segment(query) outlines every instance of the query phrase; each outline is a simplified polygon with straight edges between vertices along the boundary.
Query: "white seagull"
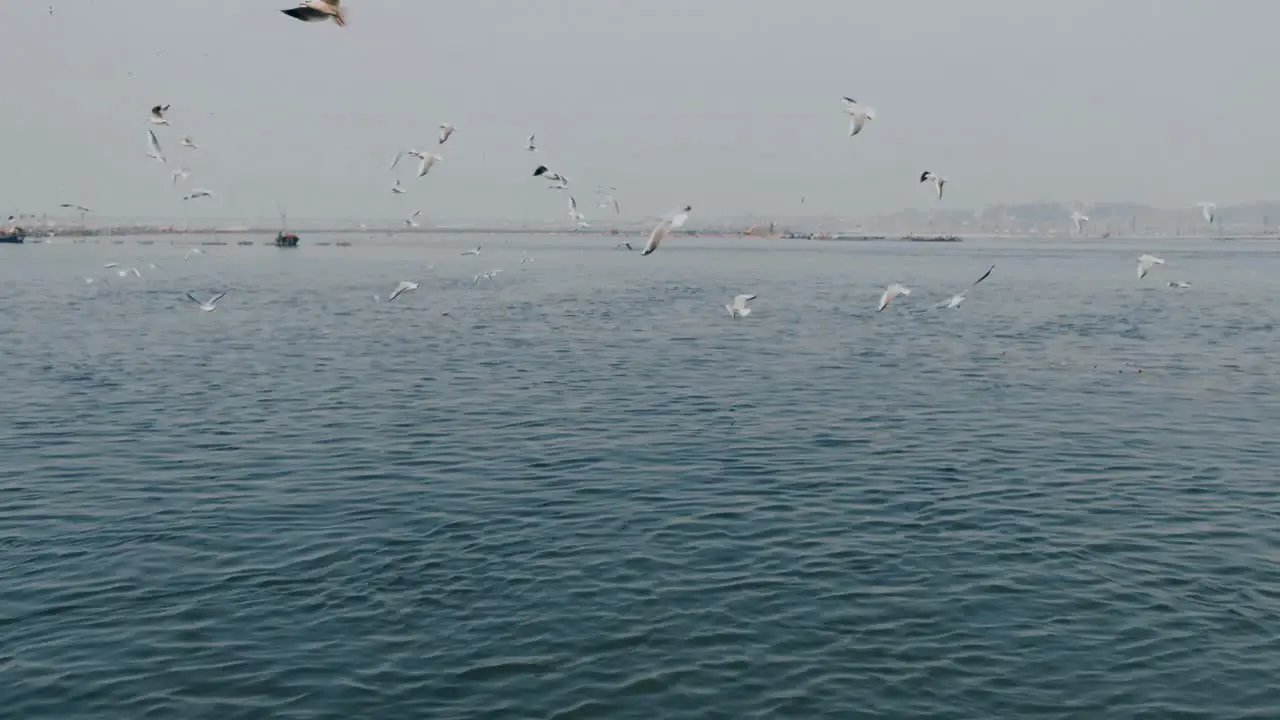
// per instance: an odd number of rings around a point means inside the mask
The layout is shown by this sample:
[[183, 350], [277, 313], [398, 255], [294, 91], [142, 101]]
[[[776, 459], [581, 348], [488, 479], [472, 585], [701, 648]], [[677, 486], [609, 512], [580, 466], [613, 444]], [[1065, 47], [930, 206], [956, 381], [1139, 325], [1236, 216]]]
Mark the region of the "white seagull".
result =
[[185, 200], [189, 200], [213, 196], [213, 192], [208, 190], [195, 188], [191, 190], [192, 191], [181, 199]]
[[153, 131], [148, 128], [147, 135], [148, 149], [147, 156], [159, 162], [164, 163], [166, 162], [163, 152], [157, 137]]
[[164, 113], [167, 112], [170, 106], [171, 105], [154, 105], [150, 112], [149, 123], [157, 125], [169, 125], [169, 122], [164, 117]]
[[911, 290], [905, 286], [895, 283], [888, 286], [881, 297], [877, 308], [877, 312], [883, 311], [890, 303], [893, 299], [900, 295], [906, 296], [911, 294]]
[[172, 184], [175, 185], [180, 180], [185, 180], [191, 176], [191, 172], [185, 168], [179, 168], [172, 171]]
[[1173, 281], [1167, 283], [1167, 286], [1177, 288], [1187, 288], [1191, 287], [1191, 283], [1186, 281]]
[[653, 230], [642, 252], [642, 256], [647, 256], [656, 251], [661, 243], [672, 230], [683, 226], [687, 220], [692, 208], [687, 204], [682, 210], [670, 218], [664, 218]]
[[954, 295], [948, 300], [935, 306], [935, 307], [949, 309], [958, 309], [961, 304], [966, 300], [968, 290], [980, 283], [990, 276], [993, 271], [995, 266], [993, 265], [967, 289]]
[[946, 178], [939, 176], [930, 171], [926, 171], [921, 174], [919, 182], [923, 183], [931, 180], [935, 185], [936, 190], [939, 201], [942, 197], [944, 187], [947, 181]]
[[724, 306], [732, 318], [745, 317], [751, 313], [751, 309], [747, 307], [747, 302], [756, 299], [756, 294], [739, 294], [734, 297], [732, 303]]
[[200, 309], [205, 312], [211, 312], [215, 310], [217, 302], [227, 294], [226, 292], [220, 293], [211, 297], [208, 301], [201, 301], [188, 292], [186, 296], [189, 299], [199, 305]]
[[861, 105], [854, 99], [847, 97], [841, 98], [845, 105], [844, 112], [850, 116], [850, 122], [848, 134], [851, 137], [860, 133], [868, 119], [875, 119], [876, 116], [873, 108]]
[[1074, 224], [1077, 234], [1082, 233], [1084, 225], [1089, 221], [1089, 217], [1077, 210], [1073, 212], [1070, 218]]
[[522, 256], [519, 264], [533, 263], [534, 261], [533, 257], [528, 256], [527, 252], [522, 252]]
[[611, 207], [615, 210], [615, 214], [620, 214], [620, 207], [618, 202], [614, 196], [605, 192], [599, 192], [604, 201], [598, 204], [599, 207], [604, 208]]
[[424, 177], [436, 163], [442, 160], [441, 155], [425, 153], [420, 156], [420, 162], [417, 177]]
[[1207, 223], [1211, 224], [1214, 222], [1216, 215], [1216, 204], [1212, 202], [1201, 202], [1196, 204], [1202, 209], [1202, 214]]
[[1144, 278], [1152, 268], [1153, 266], [1165, 264], [1165, 260], [1148, 254], [1144, 254], [1138, 259], [1137, 274], [1138, 279]]
[[395, 290], [391, 293], [387, 299], [387, 303], [393, 301], [405, 292], [417, 290], [419, 286], [418, 283], [410, 281], [400, 281]]
[[419, 217], [421, 213], [421, 209], [414, 211], [409, 217], [404, 220], [406, 227], [416, 228], [419, 225], [415, 222], [415, 218]]
[[455, 125], [448, 123], [441, 123], [439, 126], [440, 130], [439, 135], [439, 144], [444, 144], [449, 139], [456, 129]]
[[568, 179], [564, 176], [558, 173], [550, 171], [545, 165], [539, 165], [534, 171], [533, 176], [538, 177], [540, 176], [554, 183], [558, 183], [560, 189], [568, 186]]
[[202, 255], [205, 253], [201, 248], [195, 247], [188, 249], [184, 255], [184, 262], [189, 260], [191, 256], [196, 255]]
[[339, 26], [345, 26], [345, 19], [343, 11], [340, 7], [340, 0], [303, 0], [298, 7], [280, 11], [294, 18], [307, 22], [320, 22], [331, 18]]
[[415, 149], [409, 149], [411, 150], [397, 152], [393, 159], [393, 161], [389, 167], [388, 171], [394, 170], [401, 158], [407, 155], [421, 159], [424, 157], [424, 153]]
[[477, 245], [474, 249], [462, 252], [461, 256], [478, 255], [481, 253], [481, 246]]
[[183, 136], [180, 141], [180, 146], [185, 148], [194, 149], [198, 149], [198, 146], [190, 136]]
[[395, 184], [391, 189], [392, 194], [402, 194], [406, 192], [401, 185], [398, 179]]
[[575, 198], [571, 195], [569, 198], [569, 215], [574, 221], [580, 225], [585, 221], [585, 215], [578, 211], [578, 206]]
[[535, 135], [531, 134], [528, 138], [527, 143], [525, 147], [526, 151], [533, 152], [537, 150], [534, 140], [535, 140]]

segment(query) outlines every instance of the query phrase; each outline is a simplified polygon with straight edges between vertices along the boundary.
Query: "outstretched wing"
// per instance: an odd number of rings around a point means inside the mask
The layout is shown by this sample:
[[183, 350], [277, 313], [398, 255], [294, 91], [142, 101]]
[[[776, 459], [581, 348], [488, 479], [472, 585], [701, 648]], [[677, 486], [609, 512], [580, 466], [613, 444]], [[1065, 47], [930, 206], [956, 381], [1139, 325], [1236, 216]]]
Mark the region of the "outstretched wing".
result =
[[980, 278], [973, 283], [973, 286], [975, 286], [983, 281], [989, 277], [993, 271], [995, 266], [993, 264]]
[[186, 293], [186, 297], [196, 304], [203, 305], [203, 303], [195, 297], [190, 293], [190, 292]]

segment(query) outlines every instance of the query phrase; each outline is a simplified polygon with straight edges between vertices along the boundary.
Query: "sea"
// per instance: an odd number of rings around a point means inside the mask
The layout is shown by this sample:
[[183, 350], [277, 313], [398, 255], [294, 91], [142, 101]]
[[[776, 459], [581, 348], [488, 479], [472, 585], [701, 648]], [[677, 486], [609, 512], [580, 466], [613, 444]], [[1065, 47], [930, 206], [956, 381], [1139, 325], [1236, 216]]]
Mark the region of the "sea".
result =
[[[189, 237], [0, 247], [0, 716], [17, 719], [614, 718], [1280, 718], [1280, 368], [1276, 364], [1280, 243], [1263, 240], [974, 240], [940, 243], [671, 238], [647, 258], [606, 236], [304, 236], [299, 249], [215, 244], [188, 258]], [[958, 310], [935, 308], [995, 265]], [[734, 320], [724, 308], [739, 293], [755, 294], [751, 315]], [[897, 281], [913, 291], [875, 312], [883, 288]], [[1140, 281], [1136, 258], [1146, 252], [1167, 260]], [[212, 313], [190, 301], [227, 292]], [[402, 279], [421, 287], [384, 302]]]

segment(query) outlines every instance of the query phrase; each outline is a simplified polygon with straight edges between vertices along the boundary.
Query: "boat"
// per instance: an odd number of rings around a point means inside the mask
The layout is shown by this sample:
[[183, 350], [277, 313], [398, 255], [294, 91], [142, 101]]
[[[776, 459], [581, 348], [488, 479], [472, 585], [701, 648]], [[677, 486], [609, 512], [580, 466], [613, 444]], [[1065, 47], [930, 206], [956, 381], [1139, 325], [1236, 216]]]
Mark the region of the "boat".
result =
[[292, 233], [288, 233], [281, 231], [277, 235], [274, 241], [274, 246], [282, 248], [296, 248], [298, 245], [299, 239], [297, 235]]
[[22, 228], [14, 227], [7, 231], [0, 231], [0, 243], [11, 244], [22, 244], [25, 240], [25, 232]]

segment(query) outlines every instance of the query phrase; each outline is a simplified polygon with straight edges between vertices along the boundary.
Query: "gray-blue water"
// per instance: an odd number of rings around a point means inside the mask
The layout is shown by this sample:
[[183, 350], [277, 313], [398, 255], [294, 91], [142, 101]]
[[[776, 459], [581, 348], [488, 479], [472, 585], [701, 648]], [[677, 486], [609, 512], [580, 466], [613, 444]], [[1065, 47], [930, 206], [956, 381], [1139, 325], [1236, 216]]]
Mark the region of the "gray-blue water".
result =
[[[180, 246], [66, 244], [0, 248], [0, 716], [16, 718], [877, 718], [1280, 717], [1280, 374], [1275, 365], [1279, 253], [1262, 242], [863, 244], [673, 239], [647, 259], [600, 238], [434, 237], [370, 247], [224, 247], [184, 262]], [[997, 268], [957, 312], [928, 309], [993, 265]], [[758, 293], [752, 316], [734, 322], [722, 306], [737, 292]], [[916, 291], [875, 314], [883, 285], [898, 280]], [[1143, 251], [1169, 260], [1141, 282], [1134, 270]], [[373, 302], [405, 278], [423, 285], [391, 304]], [[184, 298], [231, 291], [212, 314]], [[139, 266], [142, 280], [114, 277], [106, 261]], [[475, 273], [496, 268], [505, 272], [472, 286]], [[458, 256], [479, 240], [482, 256]]]

